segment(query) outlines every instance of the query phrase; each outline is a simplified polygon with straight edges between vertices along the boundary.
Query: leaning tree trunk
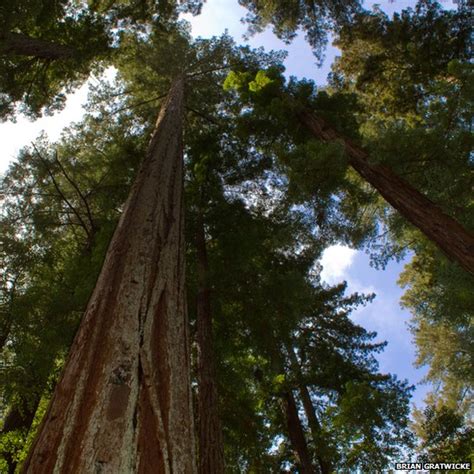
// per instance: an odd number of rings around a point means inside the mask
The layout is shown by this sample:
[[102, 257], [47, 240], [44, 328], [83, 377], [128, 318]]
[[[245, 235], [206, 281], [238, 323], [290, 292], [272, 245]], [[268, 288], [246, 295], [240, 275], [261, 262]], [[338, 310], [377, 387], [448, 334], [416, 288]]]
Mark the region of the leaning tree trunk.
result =
[[182, 194], [183, 178], [182, 146], [183, 80], [179, 79], [173, 85], [161, 109], [149, 147], [108, 250], [102, 270], [71, 349], [68, 360], [38, 434], [23, 468], [23, 472], [38, 474], [63, 473], [195, 473], [194, 432], [191, 401], [187, 320], [185, 303]]
[[308, 111], [303, 111], [298, 115], [301, 121], [316, 138], [325, 141], [342, 140], [349, 158], [349, 163], [360, 176], [378, 190], [385, 200], [395, 208], [401, 215], [415, 226], [440, 248], [449, 258], [457, 262], [467, 271], [474, 274], [474, 235], [467, 230], [454, 219], [447, 215], [435, 204], [394, 173], [389, 167], [379, 164], [370, 163], [369, 157], [367, 153], [348, 139], [339, 134], [321, 118], [314, 115]]
[[0, 33], [0, 55], [14, 55], [29, 56], [47, 60], [68, 59], [72, 58], [76, 53], [75, 49], [69, 46], [29, 36], [21, 33], [11, 32]]
[[222, 431], [218, 410], [218, 403], [213, 346], [212, 321], [208, 261], [205, 237], [204, 224], [201, 212], [199, 210], [196, 239], [198, 283], [197, 308], [197, 332], [198, 354], [198, 409], [199, 431], [199, 474], [224, 474], [224, 453]]
[[298, 414], [298, 410], [294, 396], [291, 390], [284, 393], [282, 397], [282, 402], [287, 424], [288, 433], [290, 441], [299, 463], [301, 471], [301, 474], [314, 474], [315, 470], [312, 464], [306, 441], [304, 430]]

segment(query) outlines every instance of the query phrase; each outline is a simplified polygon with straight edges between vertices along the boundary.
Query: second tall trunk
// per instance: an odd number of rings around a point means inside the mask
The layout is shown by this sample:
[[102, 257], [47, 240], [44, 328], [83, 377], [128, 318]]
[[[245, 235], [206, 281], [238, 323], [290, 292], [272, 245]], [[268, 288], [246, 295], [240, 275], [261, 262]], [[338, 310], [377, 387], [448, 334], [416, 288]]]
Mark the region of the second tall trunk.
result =
[[224, 453], [222, 431], [219, 415], [213, 344], [211, 302], [211, 291], [209, 279], [209, 270], [204, 225], [202, 214], [199, 210], [197, 226], [196, 242], [198, 283], [197, 308], [197, 332], [198, 354], [198, 391], [199, 459], [199, 474], [224, 474]]

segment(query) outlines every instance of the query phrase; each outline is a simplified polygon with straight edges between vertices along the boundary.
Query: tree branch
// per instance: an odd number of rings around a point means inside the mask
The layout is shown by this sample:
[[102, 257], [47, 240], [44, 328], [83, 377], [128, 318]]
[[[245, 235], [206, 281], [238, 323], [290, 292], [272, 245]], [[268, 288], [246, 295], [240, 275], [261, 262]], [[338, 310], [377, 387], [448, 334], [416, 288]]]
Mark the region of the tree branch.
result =
[[32, 56], [37, 58], [50, 60], [69, 59], [76, 55], [76, 50], [72, 47], [29, 36], [21, 33], [12, 32], [0, 33], [0, 54], [5, 55]]
[[89, 240], [91, 237], [90, 231], [79, 213], [75, 208], [70, 202], [64, 194], [61, 189], [49, 167], [47, 161], [41, 154], [34, 143], [31, 143], [36, 153], [44, 165], [48, 174], [50, 177], [56, 190], [66, 204], [71, 210], [77, 218], [87, 235]]
[[96, 231], [96, 227], [90, 208], [89, 204], [86, 198], [76, 183], [72, 179], [68, 174], [59, 159], [57, 151], [55, 153], [55, 160], [58, 164], [63, 174], [67, 180], [73, 187], [76, 191], [85, 206], [89, 222], [91, 226], [91, 230], [92, 234]]

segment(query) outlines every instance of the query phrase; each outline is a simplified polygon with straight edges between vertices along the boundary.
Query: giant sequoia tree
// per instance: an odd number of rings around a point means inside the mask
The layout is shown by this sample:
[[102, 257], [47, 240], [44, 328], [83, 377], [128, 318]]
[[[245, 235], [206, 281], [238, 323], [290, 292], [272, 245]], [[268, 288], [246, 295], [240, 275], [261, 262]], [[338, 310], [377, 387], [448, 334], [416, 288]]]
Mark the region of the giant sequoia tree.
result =
[[[56, 145], [40, 140], [24, 152], [3, 180], [4, 274], [1, 281], [1, 335], [6, 385], [1, 397], [8, 409], [2, 430], [1, 449], [12, 474], [32, 446], [23, 466], [24, 472], [196, 472], [280, 472], [285, 469], [325, 473], [335, 469], [378, 469], [412, 443], [407, 427], [409, 388], [389, 374], [380, 374], [374, 356], [384, 346], [348, 318], [349, 313], [372, 297], [344, 294], [345, 286], [322, 287], [314, 263], [326, 245], [342, 238], [360, 245], [370, 240], [378, 224], [397, 229], [384, 213], [384, 208], [360, 179], [346, 169], [348, 163], [408, 218], [414, 202], [421, 214], [411, 213], [410, 222], [425, 230], [427, 209], [445, 217], [443, 232], [424, 232], [461, 250], [457, 258], [470, 270], [468, 233], [396, 174], [401, 172], [393, 162], [376, 163], [353, 142], [360, 139], [372, 154], [393, 155], [381, 130], [371, 136], [364, 128], [373, 95], [354, 101], [350, 71], [340, 66], [331, 91], [315, 94], [310, 82], [290, 80], [282, 95], [281, 56], [236, 47], [229, 37], [191, 41], [185, 27], [176, 24], [175, 2], [95, 2], [83, 7], [59, 1], [49, 17], [40, 2], [17, 2], [17, 9], [0, 17], [6, 27], [0, 41], [6, 76], [2, 78], [3, 115], [12, 114], [15, 101], [35, 116], [67, 85], [74, 86], [104, 57], [120, 71], [114, 84], [100, 84], [89, 104], [90, 114]], [[304, 27], [317, 54], [328, 29], [353, 23], [353, 29], [338, 29], [342, 43], [348, 31], [365, 38], [357, 2], [301, 2], [289, 7], [278, 2], [241, 2], [251, 10], [250, 20], [256, 29], [273, 22], [277, 33], [289, 40], [298, 24]], [[241, 97], [222, 88], [229, 69], [250, 72], [228, 78], [243, 92]], [[428, 176], [419, 189], [441, 203]], [[468, 227], [466, 216], [450, 205], [443, 209]], [[365, 223], [359, 200], [377, 213]], [[185, 8], [198, 12], [201, 2], [184, 2]], [[393, 241], [400, 246], [406, 234], [393, 232]], [[445, 61], [425, 74], [438, 77]], [[185, 253], [188, 260], [187, 290], [184, 283]], [[457, 65], [450, 70], [459, 78], [464, 70]], [[416, 32], [418, 19], [407, 17]], [[419, 285], [411, 301], [420, 299]], [[15, 79], [25, 71], [25, 83]], [[189, 356], [196, 348], [196, 364]]]
[[[383, 13], [368, 14], [358, 11], [356, 3], [349, 2], [344, 9], [336, 3], [329, 5], [302, 1], [287, 5], [271, 2], [256, 3], [249, 1], [243, 3], [251, 8], [249, 20], [256, 30], [271, 23], [276, 33], [287, 39], [293, 38], [298, 28], [302, 27], [307, 33], [307, 38], [317, 56], [323, 25], [308, 20], [319, 12], [333, 9], [333, 18], [340, 16], [339, 26], [340, 38], [336, 43], [349, 53], [338, 61], [337, 80], [343, 78], [350, 91], [353, 85], [372, 96], [371, 107], [366, 113], [375, 114], [376, 122], [382, 110], [391, 112], [398, 107], [398, 113], [413, 115], [416, 106], [424, 107], [434, 99], [429, 95], [440, 96], [445, 92], [439, 85], [454, 73], [456, 63], [460, 67], [470, 59], [469, 10], [461, 3], [458, 12], [444, 12], [436, 2], [421, 1], [414, 12], [409, 8], [391, 22]], [[433, 201], [387, 163], [358, 146], [353, 138], [359, 138], [353, 129], [348, 136], [341, 133], [339, 124], [333, 124], [324, 117], [324, 110], [318, 112], [306, 101], [301, 104], [285, 104], [316, 139], [326, 141], [340, 141], [344, 146], [349, 165], [372, 186], [408, 221], [415, 226], [450, 258], [470, 273], [474, 275], [474, 236], [470, 228], [445, 212], [442, 205]], [[456, 122], [453, 109], [448, 130]], [[400, 125], [393, 121], [388, 126], [397, 129]], [[239, 88], [246, 81], [238, 80]], [[458, 82], [458, 89], [466, 89]], [[420, 156], [411, 159], [420, 161]], [[257, 114], [263, 111], [259, 106]], [[464, 169], [470, 165], [464, 162]]]
[[86, 472], [97, 470], [150, 472], [154, 470], [178, 472], [194, 472], [194, 442], [190, 388], [184, 277], [182, 193], [182, 128], [184, 92], [184, 80], [177, 78], [162, 106], [148, 150], [109, 247], [102, 270], [71, 350], [70, 355], [30, 454], [23, 467], [25, 472], [65, 472], [71, 469]]

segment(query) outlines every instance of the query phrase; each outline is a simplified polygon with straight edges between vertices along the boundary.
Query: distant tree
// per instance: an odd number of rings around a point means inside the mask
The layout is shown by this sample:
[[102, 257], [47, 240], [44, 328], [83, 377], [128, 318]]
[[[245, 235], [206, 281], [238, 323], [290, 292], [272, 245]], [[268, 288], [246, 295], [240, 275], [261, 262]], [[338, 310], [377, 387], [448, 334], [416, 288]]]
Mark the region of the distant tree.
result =
[[[381, 469], [401, 446], [410, 446], [411, 437], [408, 427], [408, 401], [410, 388], [388, 376], [379, 374], [373, 354], [381, 350], [383, 345], [369, 342], [374, 336], [353, 324], [348, 317], [351, 308], [368, 299], [357, 295], [343, 297], [344, 285], [324, 290], [306, 275], [319, 244], [310, 237], [310, 229], [301, 214], [284, 218], [283, 208], [273, 208], [266, 217], [249, 214], [239, 202], [225, 205], [214, 198], [212, 206], [208, 212], [209, 263], [212, 277], [216, 363], [225, 444], [226, 466], [230, 473], [249, 469], [259, 469], [271, 472], [290, 467], [321, 472], [358, 466], [365, 469], [374, 461]], [[290, 347], [297, 353], [296, 362], [289, 354]], [[310, 402], [302, 398], [302, 391], [307, 392]], [[306, 249], [294, 254], [294, 246]], [[277, 438], [279, 449], [271, 448]], [[293, 235], [300, 235], [296, 243], [292, 242]], [[313, 414], [312, 429], [308, 420]]]
[[91, 72], [101, 71], [105, 64], [111, 65], [111, 57], [120, 45], [120, 32], [146, 30], [148, 24], [159, 24], [165, 30], [177, 19], [180, 11], [199, 13], [202, 4], [201, 0], [187, 0], [183, 2], [150, 0], [137, 2], [133, 1], [115, 1], [93, 0], [86, 2], [73, 2], [66, 0], [5, 0], [0, 7], [0, 80], [0, 120], [11, 119], [19, 111], [35, 119], [44, 112], [50, 113], [63, 107], [68, 93], [87, 79]]

